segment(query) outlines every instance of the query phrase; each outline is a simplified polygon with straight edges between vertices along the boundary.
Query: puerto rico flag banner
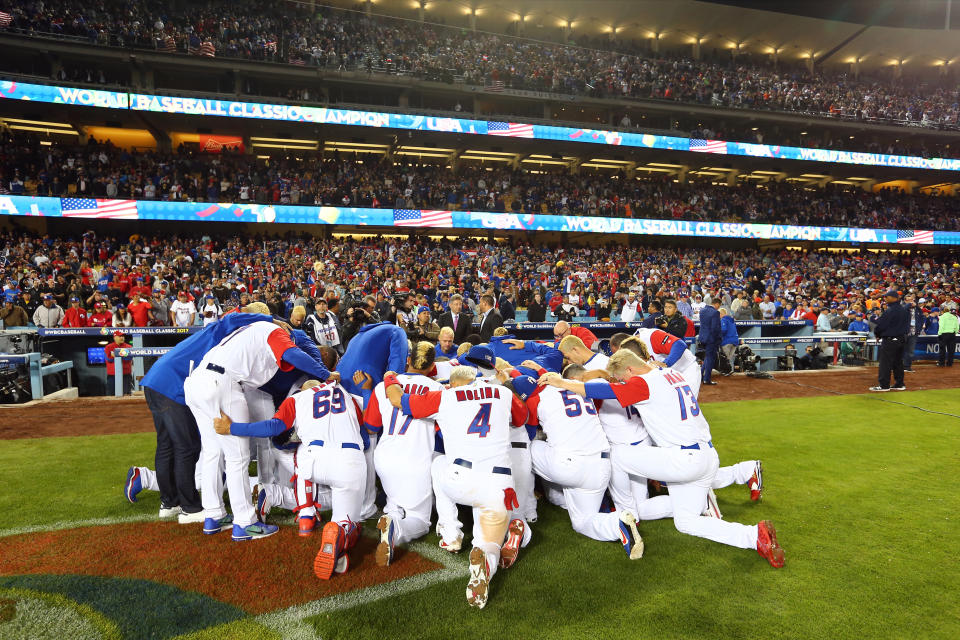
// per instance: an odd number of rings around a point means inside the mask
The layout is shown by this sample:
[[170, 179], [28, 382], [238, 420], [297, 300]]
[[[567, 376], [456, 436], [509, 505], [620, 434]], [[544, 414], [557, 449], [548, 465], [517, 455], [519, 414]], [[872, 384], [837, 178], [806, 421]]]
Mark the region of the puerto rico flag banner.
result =
[[714, 153], [718, 153], [725, 154], [727, 150], [727, 142], [720, 140], [690, 139], [689, 144], [689, 150], [693, 152]]
[[394, 209], [394, 226], [446, 227], [453, 227], [452, 215], [452, 211], [422, 210], [402, 210]]
[[897, 229], [897, 243], [918, 244], [933, 244], [934, 240], [933, 235], [934, 231], [914, 230], [901, 230]]
[[508, 123], [502, 122], [488, 122], [487, 129], [488, 134], [493, 135], [509, 137], [526, 138], [534, 138], [533, 125], [527, 124]]
[[78, 198], [65, 197], [61, 199], [62, 217], [128, 219], [138, 219], [137, 200]]

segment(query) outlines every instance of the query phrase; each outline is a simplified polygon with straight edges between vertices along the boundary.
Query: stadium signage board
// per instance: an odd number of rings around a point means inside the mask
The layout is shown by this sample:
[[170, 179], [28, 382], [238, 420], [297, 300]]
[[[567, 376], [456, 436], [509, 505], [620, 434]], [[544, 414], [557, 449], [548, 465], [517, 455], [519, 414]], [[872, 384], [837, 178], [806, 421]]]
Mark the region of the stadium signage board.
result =
[[0, 96], [6, 99], [198, 116], [236, 117], [241, 118], [468, 134], [574, 142], [661, 150], [690, 151], [714, 154], [859, 165], [947, 171], [960, 171], [960, 159], [932, 158], [711, 140], [608, 130], [390, 113], [280, 104], [260, 103], [107, 91], [70, 87], [1, 81]]
[[719, 223], [648, 219], [641, 220], [631, 219], [460, 211], [404, 210], [315, 206], [125, 200], [67, 197], [0, 196], [0, 214], [23, 216], [97, 219], [304, 224], [386, 227], [415, 227], [423, 229], [484, 229], [605, 233], [618, 233], [635, 235], [788, 240], [906, 244], [960, 245], [960, 232], [779, 225], [747, 223]]

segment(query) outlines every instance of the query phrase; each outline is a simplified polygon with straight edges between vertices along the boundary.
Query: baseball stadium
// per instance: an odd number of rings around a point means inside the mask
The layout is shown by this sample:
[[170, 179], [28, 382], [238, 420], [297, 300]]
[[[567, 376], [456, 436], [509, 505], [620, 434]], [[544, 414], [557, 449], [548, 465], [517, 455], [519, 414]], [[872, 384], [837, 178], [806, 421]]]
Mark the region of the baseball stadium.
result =
[[684, 638], [957, 638], [960, 628], [955, 558], [960, 430], [960, 350], [960, 4], [951, 0], [202, 0], [0, 0], [0, 626], [0, 639]]

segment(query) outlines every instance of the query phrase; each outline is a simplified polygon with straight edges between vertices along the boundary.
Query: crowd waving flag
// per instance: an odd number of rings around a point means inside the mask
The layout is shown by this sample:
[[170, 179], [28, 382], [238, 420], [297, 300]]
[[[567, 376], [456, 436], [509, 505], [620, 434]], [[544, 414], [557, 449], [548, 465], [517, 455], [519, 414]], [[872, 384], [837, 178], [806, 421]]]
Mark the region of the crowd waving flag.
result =
[[533, 125], [501, 122], [488, 122], [487, 127], [488, 135], [523, 138], [534, 138]]
[[718, 153], [725, 154], [727, 150], [726, 142], [721, 140], [690, 139], [689, 144], [689, 150], [694, 152], [713, 153]]
[[928, 230], [901, 230], [897, 229], [897, 243], [920, 244], [933, 244], [934, 240], [933, 233], [935, 232]]
[[0, 27], [8, 27], [12, 22], [12, 17], [10, 14], [0, 11]]
[[62, 217], [74, 217], [116, 219], [138, 219], [137, 200], [83, 198], [62, 198]]
[[453, 227], [452, 212], [453, 211], [396, 209], [393, 211], [394, 223], [398, 226], [444, 227]]

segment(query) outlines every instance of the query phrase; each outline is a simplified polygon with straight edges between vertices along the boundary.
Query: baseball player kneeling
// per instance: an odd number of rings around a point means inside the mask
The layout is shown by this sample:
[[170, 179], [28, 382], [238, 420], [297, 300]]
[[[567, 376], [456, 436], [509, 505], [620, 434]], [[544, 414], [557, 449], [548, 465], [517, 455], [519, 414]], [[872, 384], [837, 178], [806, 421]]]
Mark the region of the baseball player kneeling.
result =
[[[400, 408], [394, 407], [387, 397], [385, 384], [381, 382], [375, 387], [365, 412], [365, 426], [370, 432], [380, 434], [374, 456], [376, 471], [387, 499], [384, 512], [377, 524], [381, 537], [376, 553], [376, 562], [382, 566], [388, 566], [392, 561], [395, 547], [423, 536], [429, 531], [433, 500], [432, 481], [430, 472], [434, 449], [436, 421], [432, 419], [420, 419], [401, 413]], [[423, 341], [416, 344], [408, 360], [408, 372], [395, 376], [405, 394], [421, 396], [430, 392], [445, 389], [443, 384], [427, 376], [434, 366], [435, 348], [432, 343]]]
[[529, 376], [519, 376], [512, 379], [512, 388], [526, 403], [528, 410], [528, 424], [540, 424], [548, 440], [536, 440], [531, 443], [531, 455], [534, 472], [545, 480], [561, 487], [573, 530], [595, 540], [620, 541], [630, 559], [642, 558], [643, 544], [638, 535], [631, 535], [630, 525], [637, 517], [630, 510], [600, 514], [600, 507], [611, 477], [610, 448], [592, 400], [585, 399], [569, 391], [552, 387], [540, 386]]
[[508, 512], [517, 506], [510, 462], [510, 424], [523, 428], [526, 418], [526, 408], [505, 388], [477, 378], [475, 369], [459, 365], [450, 372], [450, 388], [419, 395], [405, 393], [395, 373], [391, 372], [384, 378], [387, 396], [391, 404], [414, 418], [435, 418], [444, 439], [445, 455], [437, 456], [432, 465], [432, 477], [442, 543], [449, 549], [459, 548], [463, 535], [457, 512], [457, 503], [474, 508], [473, 548], [470, 553], [470, 578], [465, 592], [470, 606], [481, 608], [487, 603], [490, 582], [497, 568], [508, 527]]
[[607, 370], [619, 383], [612, 383], [602, 380], [592, 380], [586, 383], [562, 379], [558, 374], [547, 374], [541, 378], [542, 382], [587, 398], [617, 401], [622, 407], [635, 406], [655, 446], [632, 446], [628, 452], [615, 451], [623, 457], [617, 462], [631, 475], [667, 481], [669, 495], [649, 499], [638, 505], [638, 517], [645, 519], [657, 513], [672, 513], [675, 525], [680, 532], [743, 548], [753, 548], [774, 567], [783, 567], [785, 553], [778, 543], [773, 525], [767, 521], [750, 526], [701, 515], [719, 466], [719, 458], [713, 445], [708, 424], [702, 414], [694, 392], [684, 377], [676, 370], [654, 367], [629, 350], [621, 349], [610, 358]]
[[273, 437], [295, 429], [302, 442], [297, 451], [296, 476], [317, 485], [331, 486], [332, 519], [322, 529], [321, 547], [314, 563], [314, 572], [320, 579], [329, 579], [334, 572], [343, 574], [349, 567], [348, 550], [354, 546], [359, 536], [359, 520], [366, 479], [366, 468], [360, 430], [362, 416], [359, 406], [340, 384], [327, 382], [311, 388], [285, 400], [271, 420], [249, 423], [234, 423], [224, 414], [216, 423], [217, 432], [256, 437]]

